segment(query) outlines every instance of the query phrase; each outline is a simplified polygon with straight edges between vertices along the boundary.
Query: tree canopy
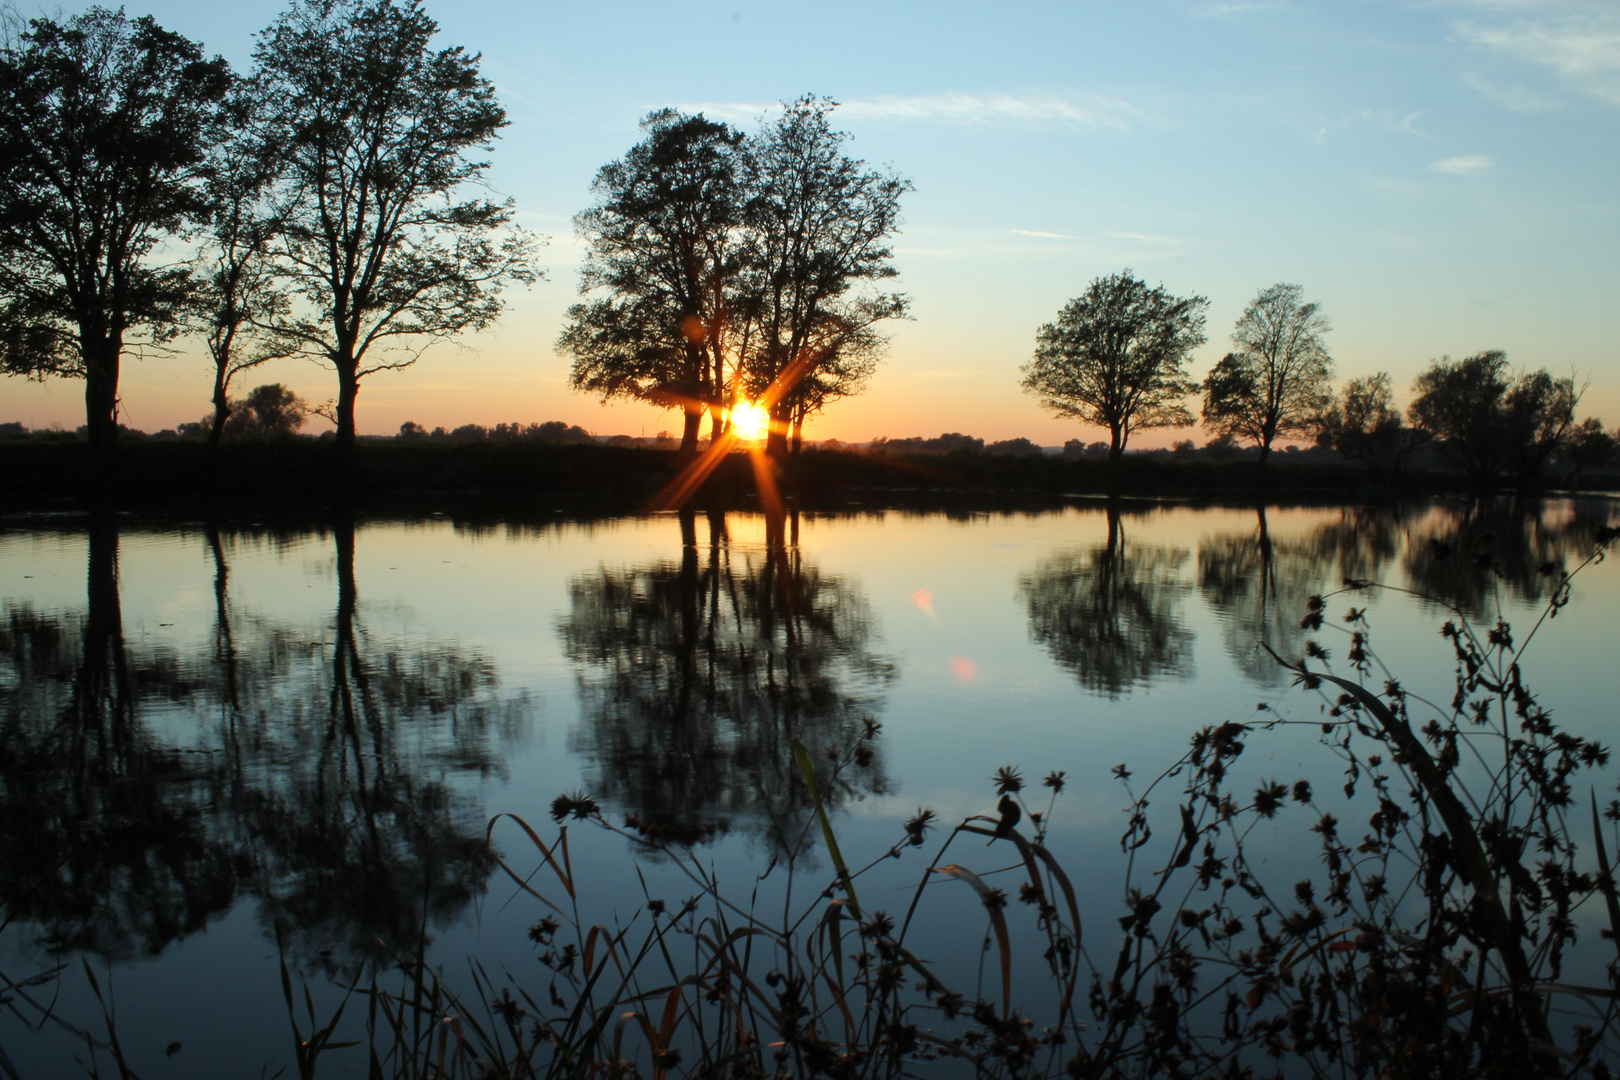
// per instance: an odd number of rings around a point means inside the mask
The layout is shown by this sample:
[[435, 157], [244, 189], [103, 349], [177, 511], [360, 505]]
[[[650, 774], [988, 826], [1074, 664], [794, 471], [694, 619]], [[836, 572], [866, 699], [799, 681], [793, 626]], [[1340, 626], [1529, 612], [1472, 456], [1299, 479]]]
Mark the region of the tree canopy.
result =
[[491, 82], [479, 72], [479, 58], [459, 47], [431, 48], [437, 25], [417, 0], [298, 0], [261, 35], [255, 55], [263, 92], [275, 108], [267, 129], [282, 149], [283, 183], [295, 196], [277, 254], [294, 302], [273, 320], [273, 330], [304, 353], [332, 365], [339, 379], [335, 413], [339, 454], [353, 446], [355, 399], [364, 376], [408, 366], [432, 343], [490, 326], [503, 309], [502, 290], [514, 283], [531, 284], [539, 275], [532, 262], [536, 240], [513, 224], [512, 202], [467, 195], [467, 188], [482, 183], [489, 163], [483, 157], [507, 121]]
[[1199, 387], [1185, 377], [1185, 365], [1191, 351], [1206, 340], [1204, 332], [1206, 297], [1175, 297], [1161, 286], [1150, 288], [1128, 270], [1093, 280], [1085, 294], [1068, 302], [1055, 321], [1039, 329], [1034, 359], [1022, 368], [1022, 387], [1059, 415], [1069, 416], [1110, 430], [1109, 461], [1117, 463], [1133, 430], [1157, 427], [1183, 427], [1195, 422], [1182, 401]]
[[1260, 461], [1265, 462], [1278, 435], [1304, 435], [1313, 432], [1318, 417], [1331, 399], [1332, 361], [1321, 338], [1331, 327], [1317, 303], [1304, 301], [1301, 285], [1279, 283], [1261, 291], [1238, 320], [1230, 337], [1235, 348], [1216, 365], [1204, 382], [1203, 424], [1212, 432], [1249, 439], [1258, 447]]
[[591, 245], [581, 275], [580, 292], [595, 297], [572, 306], [557, 348], [574, 356], [571, 386], [609, 398], [626, 397], [684, 409], [683, 451], [694, 450], [703, 412], [718, 411], [727, 403], [727, 362], [735, 364], [738, 347], [731, 341], [741, 258], [738, 233], [742, 212], [737, 160], [742, 150], [743, 134], [726, 124], [665, 109], [649, 114], [641, 123], [646, 136], [621, 159], [602, 167], [592, 185], [598, 202], [575, 217], [576, 230]]
[[1398, 473], [1411, 453], [1430, 436], [1428, 432], [1404, 425], [1400, 411], [1395, 407], [1389, 374], [1381, 372], [1349, 380], [1341, 393], [1334, 394], [1318, 419], [1317, 442], [1332, 447], [1348, 458], [1364, 460], [1380, 474]]
[[899, 198], [912, 185], [891, 172], [870, 170], [841, 151], [846, 136], [828, 122], [834, 102], [807, 96], [785, 106], [780, 116], [749, 137], [726, 124], [665, 108], [644, 119], [645, 137], [623, 157], [602, 168], [593, 187], [598, 201], [575, 219], [590, 248], [579, 289], [590, 298], [572, 307], [557, 348], [573, 357], [574, 388], [684, 409], [683, 451], [694, 450], [702, 411], [719, 414], [744, 398], [762, 400], [772, 413], [772, 445], [780, 450], [790, 430], [797, 446], [804, 420], [834, 399], [858, 392], [873, 372], [886, 340], [876, 326], [906, 314], [907, 298], [871, 287], [896, 275], [889, 240], [898, 228]]
[[1505, 353], [1493, 349], [1458, 361], [1442, 358], [1433, 362], [1413, 383], [1414, 399], [1408, 409], [1410, 421], [1433, 434], [1441, 449], [1477, 486], [1490, 487], [1504, 478], [1522, 486], [1534, 478], [1574, 425], [1575, 407], [1581, 395], [1572, 378], [1557, 379], [1544, 369], [1511, 377]]
[[172, 334], [190, 286], [188, 269], [155, 260], [159, 245], [205, 219], [209, 208], [201, 188], [206, 148], [231, 77], [224, 59], [205, 59], [199, 44], [160, 28], [149, 16], [130, 20], [121, 12], [96, 7], [64, 21], [40, 18], [0, 50], [0, 365], [9, 374], [74, 376], [85, 381], [86, 422], [93, 451], [105, 462], [116, 447], [119, 375], [127, 337], [136, 332], [157, 340]]

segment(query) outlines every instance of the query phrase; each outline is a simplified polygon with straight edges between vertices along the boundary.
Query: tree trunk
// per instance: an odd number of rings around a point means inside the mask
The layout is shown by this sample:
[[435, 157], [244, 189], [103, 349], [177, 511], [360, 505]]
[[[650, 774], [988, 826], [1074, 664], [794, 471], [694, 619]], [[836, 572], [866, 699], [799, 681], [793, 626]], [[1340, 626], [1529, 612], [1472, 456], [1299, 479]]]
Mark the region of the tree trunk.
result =
[[697, 445], [703, 413], [702, 405], [688, 405], [685, 410], [683, 431], [678, 453], [684, 457], [696, 456], [697, 451]]
[[224, 425], [231, 414], [227, 398], [224, 366], [217, 368], [213, 396], [214, 414], [209, 436], [209, 453], [211, 459], [217, 459]]
[[118, 384], [121, 353], [121, 334], [96, 330], [81, 330], [81, 349], [85, 364], [85, 392], [87, 435], [93, 459], [102, 467], [110, 467], [116, 457]]
[[791, 453], [795, 456], [799, 455], [802, 450], [802, 437], [803, 419], [800, 417], [795, 417], [792, 428], [791, 447]]
[[1258, 457], [1258, 463], [1263, 467], [1266, 463], [1272, 448], [1268, 442], [1261, 442], [1258, 447], [1259, 452]]
[[770, 429], [767, 437], [766, 448], [768, 456], [777, 459], [785, 457], [788, 449], [788, 433], [790, 424], [786, 408], [779, 404], [772, 407], [770, 411]]
[[335, 448], [338, 462], [346, 467], [352, 458], [356, 438], [355, 421], [355, 407], [359, 382], [355, 364], [346, 368], [338, 366], [339, 382], [339, 395], [336, 405], [336, 435]]

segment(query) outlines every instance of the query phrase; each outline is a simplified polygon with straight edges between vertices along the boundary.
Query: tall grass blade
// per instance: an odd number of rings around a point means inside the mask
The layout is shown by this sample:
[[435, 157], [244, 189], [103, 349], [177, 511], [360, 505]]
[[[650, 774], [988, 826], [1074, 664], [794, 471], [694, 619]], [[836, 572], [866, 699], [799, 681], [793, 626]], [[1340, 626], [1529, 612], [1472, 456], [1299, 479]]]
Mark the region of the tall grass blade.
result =
[[809, 751], [797, 738], [790, 743], [810, 793], [829, 854], [848, 898], [851, 909], [856, 919], [863, 918], [862, 912], [848, 867], [842, 855], [825, 809]]
[[1005, 903], [1005, 896], [1001, 891], [992, 889], [974, 872], [958, 865], [952, 864], [937, 869], [938, 873], [967, 882], [978, 894], [988, 912], [998, 944], [1002, 985], [1002, 1017], [1010, 1017], [1011, 975], [1011, 955], [1010, 936], [1002, 908]]
[[1617, 952], [1620, 952], [1620, 898], [1617, 894], [1616, 885], [1608, 857], [1599, 813], [1595, 798], [1595, 791], [1589, 791], [1596, 848], [1600, 871], [1599, 887], [1603, 894], [1610, 922], [1612, 939], [1615, 943]]

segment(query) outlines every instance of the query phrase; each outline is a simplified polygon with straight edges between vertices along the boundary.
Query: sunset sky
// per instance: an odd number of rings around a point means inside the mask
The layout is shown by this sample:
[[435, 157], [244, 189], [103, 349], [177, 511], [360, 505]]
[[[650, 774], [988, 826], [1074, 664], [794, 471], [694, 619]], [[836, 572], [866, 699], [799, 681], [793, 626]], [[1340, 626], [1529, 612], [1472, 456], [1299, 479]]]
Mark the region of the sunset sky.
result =
[[[895, 252], [915, 320], [896, 325], [887, 357], [864, 396], [835, 404], [805, 434], [850, 440], [961, 431], [991, 440], [1025, 436], [1047, 445], [1100, 435], [1046, 414], [1017, 384], [1038, 328], [1094, 277], [1129, 267], [1152, 284], [1209, 297], [1208, 340], [1192, 366], [1199, 379], [1228, 348], [1231, 325], [1258, 290], [1280, 281], [1300, 283], [1333, 319], [1328, 341], [1340, 379], [1387, 369], [1402, 392], [1431, 358], [1501, 348], [1513, 363], [1591, 380], [1579, 413], [1620, 421], [1620, 5], [1610, 0], [1431, 2], [842, 3], [428, 3], [445, 43], [480, 51], [512, 120], [493, 156], [492, 186], [515, 199], [524, 226], [549, 237], [543, 282], [515, 293], [497, 331], [431, 350], [413, 369], [370, 377], [359, 394], [359, 431], [391, 434], [407, 419], [429, 426], [560, 419], [602, 434], [679, 430], [675, 415], [632, 404], [604, 405], [567, 389], [568, 361], [553, 349], [583, 254], [570, 220], [587, 202], [594, 172], [639, 140], [638, 120], [651, 109], [670, 105], [751, 126], [776, 103], [809, 92], [834, 97], [849, 152], [913, 180]], [[207, 412], [210, 372], [197, 350], [127, 362], [121, 388], [127, 424], [150, 432]], [[279, 4], [129, 0], [128, 15], [147, 14], [248, 69], [254, 35], [280, 11]], [[0, 421], [72, 428], [84, 422], [81, 383], [0, 382]], [[331, 369], [293, 361], [250, 372], [243, 387], [280, 380], [314, 402], [336, 396]], [[1187, 436], [1185, 432], [1142, 438], [1140, 446]]]

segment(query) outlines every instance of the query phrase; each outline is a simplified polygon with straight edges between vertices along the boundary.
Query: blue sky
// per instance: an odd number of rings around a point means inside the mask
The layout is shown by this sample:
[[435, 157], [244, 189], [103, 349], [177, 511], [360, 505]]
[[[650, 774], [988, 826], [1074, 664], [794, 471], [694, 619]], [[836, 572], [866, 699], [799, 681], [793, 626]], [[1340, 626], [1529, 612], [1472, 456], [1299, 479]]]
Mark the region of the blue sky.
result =
[[[1199, 378], [1227, 350], [1231, 325], [1257, 291], [1278, 281], [1299, 282], [1334, 321], [1328, 342], [1341, 378], [1388, 370], [1402, 391], [1433, 357], [1504, 348], [1513, 363], [1591, 379], [1581, 412], [1620, 422], [1620, 4], [1577, 1], [1415, 2], [839, 3], [428, 4], [446, 42], [481, 52], [512, 120], [493, 157], [492, 186], [516, 200], [525, 226], [548, 236], [545, 282], [514, 296], [500, 329], [363, 384], [358, 413], [362, 432], [393, 432], [407, 418], [426, 425], [562, 419], [604, 434], [678, 428], [671, 415], [636, 405], [603, 406], [566, 388], [567, 361], [551, 348], [575, 290], [580, 249], [571, 225], [597, 168], [633, 145], [644, 113], [670, 104], [751, 126], [764, 109], [807, 92], [833, 96], [851, 153], [911, 178], [896, 258], [915, 319], [895, 326], [888, 356], [865, 396], [836, 404], [806, 434], [850, 440], [952, 431], [1051, 444], [1099, 435], [1045, 414], [1017, 385], [1037, 330], [1094, 277], [1129, 267], [1152, 283], [1209, 297], [1209, 339], [1192, 367]], [[124, 396], [130, 424], [152, 431], [207, 411], [208, 370], [194, 353], [128, 364]], [[280, 6], [172, 1], [128, 6], [247, 67], [253, 36]], [[83, 423], [79, 384], [8, 382], [0, 421]], [[263, 369], [316, 401], [336, 394], [330, 373], [304, 362]]]

